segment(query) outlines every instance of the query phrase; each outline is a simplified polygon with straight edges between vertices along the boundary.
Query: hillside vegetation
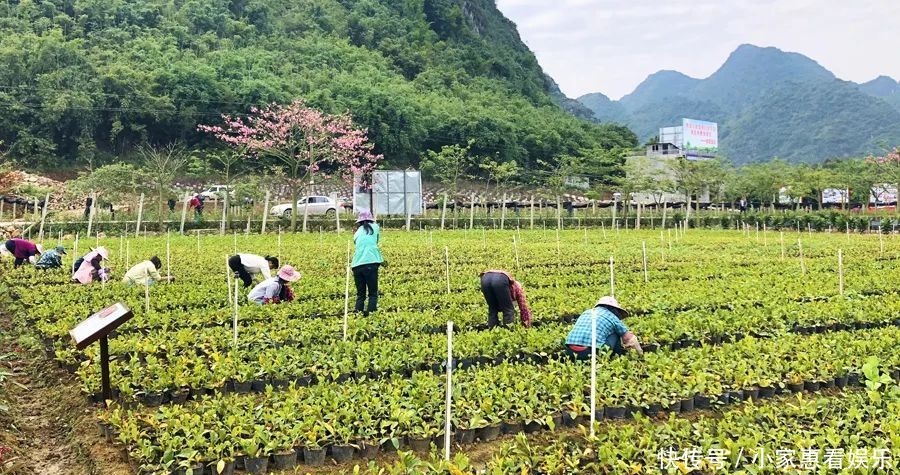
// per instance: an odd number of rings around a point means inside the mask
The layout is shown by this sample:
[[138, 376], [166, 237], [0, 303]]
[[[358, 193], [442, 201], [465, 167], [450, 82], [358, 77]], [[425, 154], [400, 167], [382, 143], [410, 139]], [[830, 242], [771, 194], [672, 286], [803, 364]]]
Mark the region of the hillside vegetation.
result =
[[578, 155], [594, 149], [633, 145], [636, 137], [623, 127], [593, 125], [572, 117], [552, 102], [548, 91], [551, 84], [513, 26], [488, 0], [36, 0], [7, 3], [0, 11], [0, 136], [11, 156], [32, 169], [94, 165], [118, 157], [128, 157], [138, 144], [182, 141], [191, 146], [213, 146], [195, 130], [198, 123], [217, 123], [221, 113], [246, 113], [251, 106], [303, 97], [310, 105], [335, 113], [349, 111], [369, 133], [390, 166], [417, 165], [423, 152], [474, 139], [472, 153], [534, 169], [539, 160], [551, 164], [559, 155]]

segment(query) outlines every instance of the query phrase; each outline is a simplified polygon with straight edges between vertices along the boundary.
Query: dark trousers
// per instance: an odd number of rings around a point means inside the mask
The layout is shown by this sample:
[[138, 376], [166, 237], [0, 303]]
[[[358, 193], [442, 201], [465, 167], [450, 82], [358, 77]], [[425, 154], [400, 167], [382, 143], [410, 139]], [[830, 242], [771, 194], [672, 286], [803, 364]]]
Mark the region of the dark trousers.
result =
[[[8, 240], [5, 244], [6, 249], [12, 254], [14, 255], [15, 248], [14, 244], [12, 240]], [[14, 268], [17, 268], [24, 264], [25, 260], [23, 259], [15, 258], [14, 256]]]
[[506, 275], [499, 273], [485, 273], [481, 279], [481, 289], [488, 307], [488, 327], [493, 328], [502, 324], [498, 319], [498, 313], [502, 311], [503, 317], [502, 325], [507, 325], [513, 323], [515, 316], [515, 310], [510, 292], [510, 288], [511, 284], [509, 279]]
[[[611, 349], [614, 355], [624, 355], [626, 352], [625, 348], [622, 346], [620, 337], [614, 333], [607, 337], [604, 343], [597, 347], [598, 354]], [[565, 350], [566, 354], [573, 359], [579, 361], [587, 361], [591, 359], [591, 349], [589, 346], [584, 350], [576, 352], [566, 345]]]
[[[353, 275], [357, 293], [355, 308], [357, 312], [364, 312], [366, 315], [377, 310], [378, 292], [378, 276], [379, 264], [368, 264], [358, 266], [353, 268]], [[368, 296], [368, 306], [364, 307], [367, 296]]]
[[239, 254], [229, 258], [228, 263], [230, 269], [234, 272], [237, 277], [241, 279], [245, 288], [252, 286], [252, 277], [241, 262]]

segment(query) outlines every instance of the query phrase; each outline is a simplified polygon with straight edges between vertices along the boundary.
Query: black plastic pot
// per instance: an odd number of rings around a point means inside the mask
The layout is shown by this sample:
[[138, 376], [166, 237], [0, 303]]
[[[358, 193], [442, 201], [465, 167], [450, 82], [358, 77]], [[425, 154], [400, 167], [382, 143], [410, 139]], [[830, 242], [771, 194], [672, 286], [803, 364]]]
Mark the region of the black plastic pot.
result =
[[455, 434], [457, 442], [461, 444], [470, 444], [474, 442], [476, 431], [475, 429], [457, 429]]
[[272, 379], [272, 384], [273, 388], [278, 389], [283, 389], [288, 387], [290, 382], [286, 379], [274, 379], [273, 381]]
[[689, 398], [687, 398], [680, 401], [681, 412], [689, 412], [694, 410], [695, 406], [694, 402], [695, 402], [693, 397]]
[[[357, 453], [360, 459], [367, 460], [372, 459], [376, 457], [378, 453], [379, 449], [379, 445], [362, 442], [358, 444], [358, 448]], [[474, 436], [474, 430], [473, 433]]]
[[804, 389], [809, 392], [816, 392], [820, 390], [820, 386], [819, 382], [812, 381], [808, 381], [804, 383]]
[[263, 393], [265, 392], [268, 381], [264, 380], [256, 380], [251, 383], [251, 388], [252, 392], [259, 393]]
[[716, 399], [717, 404], [724, 405], [726, 405], [730, 403], [730, 394], [727, 392], [724, 393], [719, 395]]
[[248, 473], [255, 475], [267, 474], [268, 469], [269, 457], [246, 457], [244, 461], [245, 468]]
[[563, 426], [563, 413], [557, 413], [552, 415], [552, 418], [555, 430]]
[[759, 400], [760, 396], [758, 388], [746, 388], [748, 389], [744, 389], [745, 397], [747, 399], [751, 399], [749, 400], [755, 401]]
[[297, 464], [298, 455], [296, 451], [292, 450], [288, 452], [279, 453], [273, 454], [273, 459], [275, 468], [279, 470], [290, 470], [294, 468]]
[[183, 388], [176, 391], [172, 392], [171, 397], [171, 402], [174, 404], [184, 404], [187, 400], [190, 395], [190, 389]]
[[524, 432], [524, 424], [520, 421], [504, 421], [501, 426], [502, 433], [507, 434], [514, 435], [519, 433]]
[[608, 406], [604, 408], [604, 414], [605, 418], [612, 420], [620, 420], [625, 418], [626, 411], [625, 407]]
[[497, 438], [500, 434], [500, 425], [491, 425], [478, 429], [477, 434], [477, 438], [484, 442], [491, 441]]
[[148, 393], [143, 396], [142, 403], [149, 407], [157, 407], [162, 405], [164, 401], [164, 393]]
[[325, 448], [317, 448], [303, 447], [303, 460], [305, 465], [314, 466], [320, 466], [324, 465], [325, 461]]
[[694, 398], [694, 408], [700, 410], [708, 409], [710, 407], [711, 399], [710, 397], [697, 394]]
[[680, 414], [681, 412], [681, 407], [680, 400], [679, 402], [675, 402], [663, 407], [663, 411], [669, 412], [671, 413]]
[[837, 386], [836, 385], [835, 379], [827, 379], [829, 380], [821, 381], [820, 384], [821, 389], [833, 389]]
[[429, 438], [415, 438], [411, 437], [408, 442], [411, 449], [416, 452], [424, 453], [429, 452], [432, 440]]
[[642, 347], [643, 351], [653, 353], [651, 352], [655, 352], [659, 350], [659, 345], [654, 343], [648, 343], [650, 344], [642, 345]]
[[759, 388], [759, 398], [766, 399], [774, 397], [777, 389], [773, 386], [763, 387]]
[[654, 417], [660, 413], [662, 409], [661, 404], [653, 403], [644, 408], [643, 409], [644, 414], [650, 417]]
[[745, 395], [743, 390], [734, 390], [729, 393], [730, 402], [735, 403], [739, 403], [745, 400]]
[[331, 447], [331, 455], [335, 462], [339, 463], [345, 463], [349, 461], [353, 458], [354, 452], [354, 447], [351, 445], [335, 445]]
[[788, 390], [792, 393], [798, 393], [804, 390], [804, 383], [788, 383], [787, 388], [788, 386]]
[[850, 386], [857, 386], [861, 384], [860, 380], [860, 376], [859, 374], [854, 372], [855, 373], [849, 373], [847, 376], [848, 380], [847, 385]]
[[900, 381], [900, 369], [893, 369], [895, 370], [891, 370], [890, 374], [892, 378], [896, 381]]
[[252, 386], [252, 382], [242, 382], [234, 381], [233, 386], [234, 392], [240, 394], [246, 394], [251, 392]]
[[179, 475], [188, 475], [186, 474], [195, 475], [204, 475], [204, 465], [201, 461], [201, 463], [197, 463], [190, 467], [183, 467], [179, 468], [172, 473]]
[[843, 375], [835, 378], [834, 383], [835, 381], [835, 386], [842, 389], [846, 387], [848, 384], [848, 377], [847, 375]]
[[534, 421], [527, 423], [525, 426], [525, 433], [530, 434], [537, 432], [543, 429], [544, 425], [539, 422], [535, 422]]
[[312, 376], [306, 375], [305, 376], [301, 376], [294, 379], [294, 383], [299, 387], [304, 387], [309, 386], [312, 382]]
[[217, 462], [210, 465], [208, 470], [211, 475], [233, 475], [235, 471], [235, 462], [231, 461], [224, 464], [223, 469], [221, 473], [217, 471]]

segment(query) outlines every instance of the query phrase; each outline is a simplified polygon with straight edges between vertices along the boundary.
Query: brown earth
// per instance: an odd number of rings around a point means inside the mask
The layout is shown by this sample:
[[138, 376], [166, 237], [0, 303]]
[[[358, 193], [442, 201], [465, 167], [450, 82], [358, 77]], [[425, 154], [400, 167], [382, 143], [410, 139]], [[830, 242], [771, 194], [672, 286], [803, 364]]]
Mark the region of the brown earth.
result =
[[136, 471], [129, 466], [123, 453], [101, 438], [97, 424], [94, 409], [88, 405], [72, 375], [53, 366], [39, 350], [35, 340], [26, 334], [5, 315], [0, 315], [0, 356], [6, 356], [0, 369], [12, 374], [0, 388], [0, 396], [9, 410], [6, 414], [0, 413], [0, 447], [12, 448], [12, 452], [0, 457], [0, 475], [131, 475]]

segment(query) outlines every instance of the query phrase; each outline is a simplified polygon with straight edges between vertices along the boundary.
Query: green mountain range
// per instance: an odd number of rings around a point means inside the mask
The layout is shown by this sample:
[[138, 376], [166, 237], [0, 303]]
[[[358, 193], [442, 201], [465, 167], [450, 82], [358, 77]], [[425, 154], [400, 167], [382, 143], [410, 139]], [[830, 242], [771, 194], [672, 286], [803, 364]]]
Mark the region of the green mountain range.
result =
[[615, 102], [600, 93], [586, 95], [576, 99], [593, 111], [595, 120], [602, 122], [617, 122], [628, 125], [644, 141], [656, 135], [660, 127], [678, 125], [684, 117], [719, 122], [720, 151], [736, 163], [762, 161], [778, 157], [794, 162], [819, 162], [832, 157], [857, 156], [880, 151], [883, 144], [900, 144], [900, 84], [885, 76], [861, 85], [839, 80], [829, 71], [808, 57], [771, 48], [743, 45], [734, 51], [723, 65], [707, 79], [696, 79], [675, 71], [661, 71], [651, 75], [630, 94]]
[[[625, 128], [596, 125], [566, 113], [551, 97], [554, 86], [520, 38], [514, 25], [500, 13], [491, 0], [33, 0], [7, 3], [0, 10], [0, 139], [12, 157], [32, 168], [72, 168], [130, 156], [137, 144], [180, 142], [200, 148], [213, 146], [212, 140], [196, 131], [199, 123], [219, 123], [221, 113], [245, 114], [252, 106], [303, 98], [309, 104], [333, 113], [349, 111], [360, 125], [366, 128], [391, 167], [415, 166], [426, 151], [473, 140], [472, 153], [501, 161], [516, 160], [524, 169], [534, 169], [563, 155], [588, 155], [599, 148], [634, 145], [637, 139]], [[571, 101], [583, 117], [590, 117], [590, 111]]]

